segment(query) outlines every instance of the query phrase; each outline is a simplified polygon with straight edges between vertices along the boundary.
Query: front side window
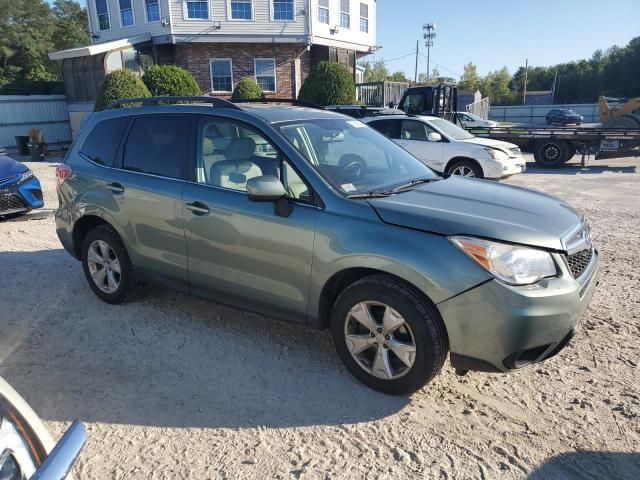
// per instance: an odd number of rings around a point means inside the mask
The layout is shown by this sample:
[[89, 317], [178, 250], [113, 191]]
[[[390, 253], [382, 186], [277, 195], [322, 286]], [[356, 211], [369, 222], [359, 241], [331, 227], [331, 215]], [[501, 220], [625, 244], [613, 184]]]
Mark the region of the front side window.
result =
[[360, 2], [360, 31], [363, 32], [368, 33], [369, 29], [368, 4]]
[[208, 1], [196, 1], [186, 0], [185, 4], [186, 14], [186, 18], [191, 19], [203, 19], [205, 20], [209, 18], [208, 5]]
[[96, 0], [96, 9], [98, 21], [98, 28], [102, 31], [110, 29], [110, 18], [109, 16], [107, 0]]
[[125, 117], [119, 117], [102, 121], [98, 123], [86, 138], [80, 150], [80, 154], [93, 162], [109, 167], [113, 165], [119, 145], [128, 125], [129, 119]]
[[132, 5], [132, 0], [119, 0], [120, 13], [121, 19], [121, 26], [124, 27], [133, 26], [135, 23], [134, 15]]
[[318, 0], [318, 22], [320, 23], [329, 24], [329, 0]]
[[263, 91], [270, 92], [276, 92], [275, 59], [254, 59], [255, 77], [256, 81]]
[[440, 118], [430, 118], [429, 121], [439, 132], [450, 138], [454, 140], [465, 140], [475, 138], [474, 136], [467, 131], [448, 121]]
[[402, 139], [407, 140], [428, 141], [428, 134], [436, 131], [424, 123], [414, 120], [403, 120], [401, 124], [400, 137]]
[[350, 0], [340, 0], [340, 26], [349, 29], [350, 27]]
[[387, 137], [395, 139], [398, 138], [398, 120], [378, 120], [367, 123], [368, 125], [380, 132]]
[[189, 143], [190, 118], [186, 116], [146, 116], [135, 119], [124, 147], [123, 160], [123, 169], [131, 171], [173, 178], [183, 178]]
[[286, 20], [290, 21], [294, 20], [294, 0], [273, 0], [273, 20]]
[[233, 87], [232, 64], [231, 59], [210, 59], [210, 67], [212, 90], [214, 92], [223, 92], [227, 93], [232, 91]]
[[438, 179], [434, 172], [402, 148], [381, 134], [357, 120], [351, 119], [318, 119], [284, 122], [276, 126], [280, 132], [319, 174], [323, 176], [336, 190], [347, 196], [372, 191], [386, 191], [417, 178]]
[[252, 20], [252, 0], [231, 0], [230, 3], [231, 15], [231, 19], [238, 20]]
[[150, 23], [160, 21], [160, 9], [159, 5], [158, 0], [145, 0], [145, 4], [146, 16], [147, 22]]

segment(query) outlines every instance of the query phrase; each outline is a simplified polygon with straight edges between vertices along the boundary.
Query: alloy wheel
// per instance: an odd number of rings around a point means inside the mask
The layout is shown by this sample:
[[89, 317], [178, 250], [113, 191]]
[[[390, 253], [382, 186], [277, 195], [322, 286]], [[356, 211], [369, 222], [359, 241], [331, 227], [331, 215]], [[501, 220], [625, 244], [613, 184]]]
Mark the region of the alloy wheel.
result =
[[110, 294], [116, 291], [120, 285], [121, 277], [121, 269], [120, 262], [116, 255], [114, 250], [103, 240], [96, 240], [90, 244], [87, 254], [87, 265], [92, 279], [96, 286], [104, 293]]
[[405, 375], [411, 370], [416, 358], [416, 342], [412, 331], [405, 319], [392, 307], [383, 303], [372, 301], [363, 301], [353, 306], [346, 316], [344, 330], [346, 345], [352, 357], [363, 370], [375, 377], [386, 380], [394, 380]]
[[475, 174], [472, 169], [466, 166], [462, 165], [457, 167], [452, 171], [453, 176], [454, 175], [458, 175], [468, 177], [475, 177]]

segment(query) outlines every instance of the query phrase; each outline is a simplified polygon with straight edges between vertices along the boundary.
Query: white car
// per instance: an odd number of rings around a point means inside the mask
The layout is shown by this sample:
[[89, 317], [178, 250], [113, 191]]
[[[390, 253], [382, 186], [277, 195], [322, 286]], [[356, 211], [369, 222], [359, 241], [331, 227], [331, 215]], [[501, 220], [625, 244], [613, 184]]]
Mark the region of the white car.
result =
[[481, 178], [498, 179], [526, 171], [526, 163], [518, 146], [514, 144], [491, 139], [475, 137], [463, 129], [444, 119], [435, 117], [407, 115], [382, 115], [362, 118], [361, 121], [376, 129], [408, 151], [428, 166], [439, 172]]
[[495, 121], [484, 119], [474, 114], [467, 112], [457, 112], [457, 116], [463, 128], [484, 127], [490, 128], [499, 126], [499, 123]]

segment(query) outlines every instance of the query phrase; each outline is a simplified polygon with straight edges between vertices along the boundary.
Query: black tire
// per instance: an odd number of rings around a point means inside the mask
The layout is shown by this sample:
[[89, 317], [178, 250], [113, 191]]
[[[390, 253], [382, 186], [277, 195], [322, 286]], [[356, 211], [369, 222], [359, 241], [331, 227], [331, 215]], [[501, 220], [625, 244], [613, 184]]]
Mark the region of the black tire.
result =
[[[440, 372], [448, 352], [448, 339], [443, 321], [434, 305], [413, 288], [392, 277], [385, 275], [371, 275], [351, 284], [340, 294], [333, 307], [330, 327], [338, 355], [346, 367], [355, 377], [368, 386], [381, 392], [394, 395], [405, 395], [416, 391], [428, 383]], [[390, 306], [402, 316], [412, 332], [416, 350], [413, 365], [400, 377], [391, 380], [379, 378], [366, 371], [358, 364], [349, 351], [345, 337], [345, 323], [352, 308], [359, 303], [367, 301], [379, 302]]]
[[537, 164], [544, 168], [551, 168], [556, 167], [566, 162], [570, 158], [569, 153], [569, 146], [567, 142], [562, 140], [541, 140], [536, 143], [534, 150], [534, 158]]
[[[132, 301], [140, 297], [144, 292], [146, 285], [137, 279], [132, 265], [127, 252], [118, 234], [110, 227], [105, 225], [101, 225], [89, 231], [84, 238], [82, 246], [82, 254], [81, 258], [84, 272], [89, 285], [97, 296], [106, 302], [113, 304], [118, 304]], [[89, 264], [87, 260], [90, 246], [97, 241], [101, 241], [106, 243], [112, 250], [120, 264], [119, 283], [117, 289], [110, 293], [101, 290], [93, 279], [91, 275]]]
[[452, 162], [447, 168], [446, 173], [453, 175], [461, 175], [458, 173], [453, 173], [462, 169], [467, 169], [474, 173], [472, 176], [466, 175], [471, 177], [480, 179], [484, 178], [484, 173], [481, 167], [475, 161], [466, 159], [463, 159]]

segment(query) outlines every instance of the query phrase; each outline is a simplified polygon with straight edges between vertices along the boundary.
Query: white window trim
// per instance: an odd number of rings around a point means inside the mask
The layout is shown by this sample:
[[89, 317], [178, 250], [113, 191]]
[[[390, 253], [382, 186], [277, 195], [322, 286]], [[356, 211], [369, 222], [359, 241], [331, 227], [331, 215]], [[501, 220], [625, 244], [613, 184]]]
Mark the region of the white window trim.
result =
[[[339, 15], [338, 24], [341, 28], [345, 28], [349, 30], [353, 29], [352, 28], [351, 7], [351, 1], [349, 0], [348, 3], [349, 7], [349, 11], [343, 11], [342, 8], [342, 2], [339, 0]], [[349, 17], [349, 25], [348, 27], [342, 26], [341, 22], [342, 20], [342, 15], [345, 14]]]
[[161, 0], [154, 0], [157, 2], [159, 15], [159, 19], [155, 21], [150, 21], [148, 20], [146, 0], [143, 0], [144, 15], [145, 19], [145, 23], [150, 24], [154, 23], [158, 23], [162, 21], [162, 11]]
[[[325, 6], [321, 6], [319, 2], [317, 4], [316, 17], [316, 21], [321, 24], [326, 25], [330, 25], [331, 19], [331, 11], [330, 7], [331, 3], [330, 0], [325, 8]], [[320, 9], [326, 10], [328, 19], [327, 23], [322, 22], [320, 19], [320, 14], [319, 16]]]
[[254, 0], [250, 0], [251, 8], [251, 19], [236, 19], [232, 18], [231, 1], [232, 0], [226, 0], [227, 12], [227, 20], [233, 22], [254, 22], [255, 20], [255, 15]]
[[206, 1], [207, 5], [207, 19], [195, 18], [189, 18], [188, 13], [187, 4], [189, 0], [182, 0], [183, 8], [183, 20], [188, 21], [203, 22], [210, 21], [212, 16], [211, 7], [211, 0], [190, 0], [193, 1]]
[[256, 61], [261, 60], [265, 60], [272, 61], [273, 63], [273, 70], [274, 86], [274, 90], [262, 90], [266, 93], [277, 93], [277, 80], [276, 63], [276, 59], [274, 58], [268, 58], [260, 57], [258, 58], [254, 58], [254, 79], [257, 84], [257, 74]]
[[110, 31], [112, 28], [112, 20], [110, 15], [109, 0], [105, 0], [105, 2], [107, 10], [107, 14], [109, 21], [109, 28], [104, 30], [100, 29], [99, 12], [98, 14], [97, 4], [97, 0], [94, 0], [95, 14], [96, 24], [97, 28], [97, 32], [103, 32]]
[[[209, 69], [211, 89], [211, 93], [219, 93], [223, 94], [232, 93], [234, 88], [233, 67], [233, 63], [231, 58], [209, 58]], [[212, 63], [215, 61], [228, 61], [230, 66], [231, 80], [231, 90], [229, 91], [214, 90], [213, 83]]]
[[267, 0], [269, 1], [270, 11], [270, 20], [274, 22], [292, 23], [297, 21], [297, 0], [293, 0], [293, 19], [289, 20], [275, 19], [274, 17], [275, 13], [274, 8], [274, 1], [272, 0]]
[[124, 26], [122, 22], [122, 11], [120, 6], [120, 2], [121, 1], [117, 0], [118, 14], [119, 12], [120, 27], [123, 28], [128, 28], [135, 27], [136, 23], [135, 13], [134, 0], [130, 0], [133, 23], [130, 25]]

